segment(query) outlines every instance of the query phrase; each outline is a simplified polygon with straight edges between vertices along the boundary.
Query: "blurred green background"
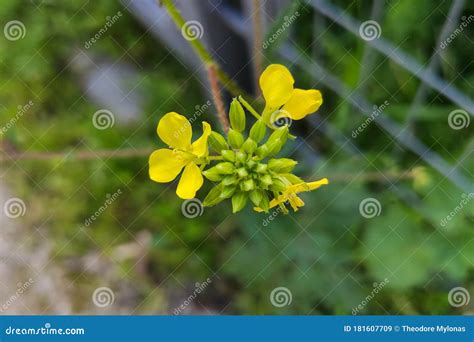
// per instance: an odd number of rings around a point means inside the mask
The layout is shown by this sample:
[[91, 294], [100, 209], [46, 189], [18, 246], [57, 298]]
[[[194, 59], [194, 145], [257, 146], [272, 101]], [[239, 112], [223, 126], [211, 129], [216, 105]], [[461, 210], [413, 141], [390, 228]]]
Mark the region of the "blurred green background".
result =
[[[0, 138], [3, 153], [70, 151], [68, 155], [40, 161], [1, 159], [1, 181], [11, 195], [25, 200], [27, 213], [13, 223], [23, 226], [9, 247], [21, 256], [48, 244], [46, 262], [37, 268], [26, 267], [25, 274], [40, 279], [53, 265], [59, 269], [68, 307], [52, 309], [51, 298], [28, 300], [17, 313], [60, 313], [101, 312], [90, 303], [93, 290], [106, 285], [115, 292], [115, 302], [108, 312], [133, 313], [172, 313], [193, 291], [195, 284], [210, 278], [212, 282], [187, 308], [187, 313], [258, 314], [352, 314], [355, 308], [366, 300], [359, 314], [473, 314], [473, 302], [458, 308], [448, 302], [448, 291], [459, 286], [474, 294], [474, 201], [470, 201], [445, 227], [439, 223], [462, 201], [466, 193], [398, 144], [374, 122], [357, 138], [346, 145], [355, 144], [364, 154], [349, 154], [331, 138], [300, 122], [291, 127], [307, 140], [285, 151], [301, 161], [296, 172], [308, 179], [336, 176], [329, 186], [303, 196], [307, 205], [297, 213], [279, 215], [267, 225], [267, 215], [248, 210], [233, 216], [228, 202], [206, 210], [194, 220], [182, 216], [181, 202], [174, 193], [176, 184], [155, 184], [148, 179], [147, 157], [75, 159], [77, 151], [156, 148], [161, 146], [155, 132], [158, 119], [169, 110], [189, 115], [208, 100], [198, 79], [130, 13], [117, 1], [0, 1], [1, 26], [12, 20], [20, 20], [26, 25], [26, 37], [13, 41], [0, 37], [0, 123], [7, 123], [29, 100], [35, 104]], [[139, 90], [144, 108], [137, 120], [99, 131], [92, 123], [92, 115], [102, 107], [86, 96], [82, 70], [73, 61], [80, 48], [104, 26], [105, 18], [120, 11], [123, 15], [87, 52], [98, 60], [131, 65], [138, 73], [128, 81]], [[329, 71], [351, 87], [358, 87], [366, 43], [302, 4], [297, 24], [293, 26], [291, 36], [278, 38], [306, 49], [309, 56], [320, 59]], [[436, 40], [452, 1], [386, 1], [381, 22], [383, 37], [410, 54], [421, 64], [426, 64], [435, 49]], [[460, 169], [472, 184], [474, 166], [472, 125], [459, 131], [449, 128], [447, 114], [458, 108], [441, 94], [428, 90], [427, 100], [415, 110], [411, 129], [426, 146]], [[374, 53], [373, 71], [363, 88], [369, 100], [374, 104], [391, 103], [385, 114], [402, 125], [421, 81], [389, 59]], [[440, 62], [440, 76], [472, 99], [474, 92], [473, 23], [447, 47]], [[346, 137], [366, 119], [350, 103], [308, 76], [307, 69], [291, 68], [299, 88], [319, 87], [326, 101], [316, 116], [332, 124]], [[372, 2], [332, 2], [362, 21], [369, 17]], [[363, 218], [358, 207], [365, 198], [376, 198], [381, 204], [380, 216]], [[292, 303], [280, 308], [271, 304], [270, 295], [276, 287], [286, 287], [292, 294]], [[84, 223], [118, 188], [123, 193], [89, 226]], [[16, 285], [18, 267], [10, 267], [11, 278], [1, 279], [6, 299]], [[326, 27], [314, 47], [316, 19]], [[282, 62], [275, 50], [267, 51], [265, 62]], [[217, 124], [212, 108], [198, 119]], [[366, 299], [385, 278], [388, 282], [371, 300]], [[473, 14], [473, 2], [467, 2], [462, 15]], [[9, 255], [1, 255], [5, 265], [9, 264]], [[410, 171], [410, 177], [399, 177], [402, 171]], [[387, 177], [372, 177], [373, 173], [383, 172]], [[207, 188], [199, 193], [201, 200]]]

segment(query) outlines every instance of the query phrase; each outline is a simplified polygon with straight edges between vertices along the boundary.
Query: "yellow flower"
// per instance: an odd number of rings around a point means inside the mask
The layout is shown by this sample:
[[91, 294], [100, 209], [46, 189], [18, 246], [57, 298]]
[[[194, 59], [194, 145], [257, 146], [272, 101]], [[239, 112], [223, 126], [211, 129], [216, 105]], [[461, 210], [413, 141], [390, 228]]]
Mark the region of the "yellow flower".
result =
[[294, 81], [293, 77], [290, 72], [285, 66], [278, 64], [270, 64], [260, 76], [259, 84], [266, 102], [266, 106], [264, 112], [270, 115], [275, 112], [278, 112], [278, 118], [285, 117], [289, 117], [294, 120], [298, 120], [302, 119], [307, 115], [317, 111], [323, 102], [321, 91], [313, 89], [305, 90], [293, 87]]
[[[283, 209], [283, 211], [287, 212], [286, 208], [284, 207], [284, 203], [288, 202], [296, 213], [300, 207], [304, 206], [304, 202], [301, 198], [297, 196], [298, 193], [303, 192], [315, 190], [323, 185], [329, 184], [328, 178], [324, 178], [320, 180], [307, 183], [302, 183], [289, 185], [283, 192], [282, 194], [275, 198], [271, 200], [269, 204], [269, 208], [272, 208], [278, 205]], [[262, 213], [263, 209], [259, 207], [254, 207], [254, 210]]]
[[161, 183], [165, 183], [173, 181], [181, 172], [184, 169], [176, 191], [176, 194], [183, 199], [191, 199], [195, 197], [196, 193], [203, 185], [203, 177], [200, 169], [198, 165], [204, 163], [203, 157], [208, 156], [208, 145], [207, 141], [211, 131], [211, 127], [207, 122], [203, 122], [203, 135], [191, 144], [192, 130], [189, 121], [183, 116], [175, 112], [171, 112], [164, 115], [159, 122], [157, 129], [157, 133], [161, 140], [174, 149], [160, 149], [155, 151], [150, 155], [149, 162], [149, 175], [152, 180]]

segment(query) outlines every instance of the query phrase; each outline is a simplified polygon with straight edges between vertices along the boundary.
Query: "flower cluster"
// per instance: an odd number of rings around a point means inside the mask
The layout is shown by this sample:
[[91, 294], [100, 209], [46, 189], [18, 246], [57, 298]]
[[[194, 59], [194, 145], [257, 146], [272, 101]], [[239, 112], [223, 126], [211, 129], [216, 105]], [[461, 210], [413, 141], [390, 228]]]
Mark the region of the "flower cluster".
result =
[[[260, 78], [260, 85], [266, 106], [260, 115], [243, 97], [233, 99], [229, 109], [230, 128], [225, 137], [217, 132], [213, 131], [207, 122], [203, 122], [203, 135], [193, 142], [190, 122], [183, 116], [174, 112], [167, 113], [159, 122], [157, 130], [158, 136], [171, 148], [159, 149], [152, 153], [149, 160], [149, 173], [152, 180], [162, 183], [171, 182], [182, 172], [176, 192], [181, 199], [192, 199], [204, 183], [204, 177], [215, 184], [203, 201], [203, 206], [213, 206], [227, 199], [231, 199], [234, 213], [243, 209], [249, 201], [253, 203], [255, 212], [266, 212], [271, 208], [279, 206], [283, 212], [288, 213], [287, 202], [296, 212], [304, 203], [297, 193], [314, 190], [328, 183], [327, 178], [307, 183], [292, 173], [297, 161], [287, 158], [276, 158], [288, 139], [294, 138], [289, 132], [288, 124], [279, 128], [274, 122], [283, 118], [298, 120], [316, 111], [322, 103], [321, 93], [314, 89], [305, 90], [294, 88], [294, 80], [288, 69], [282, 65], [272, 64], [265, 69]], [[248, 133], [245, 109], [256, 118]], [[215, 152], [210, 156], [209, 151]]]

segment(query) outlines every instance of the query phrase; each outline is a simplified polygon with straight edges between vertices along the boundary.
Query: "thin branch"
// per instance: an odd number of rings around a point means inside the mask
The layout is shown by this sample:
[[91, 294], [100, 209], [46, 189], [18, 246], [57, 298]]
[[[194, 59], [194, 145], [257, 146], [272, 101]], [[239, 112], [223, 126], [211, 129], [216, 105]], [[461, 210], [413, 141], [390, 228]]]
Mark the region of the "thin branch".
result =
[[32, 161], [45, 161], [57, 159], [68, 159], [76, 161], [79, 160], [92, 160], [105, 158], [108, 159], [115, 159], [139, 157], [147, 157], [155, 150], [152, 148], [142, 148], [138, 149], [130, 148], [131, 149], [111, 150], [101, 150], [93, 151], [89, 150], [83, 151], [74, 151], [42, 152], [8, 152], [0, 151], [0, 162]]
[[[389, 58], [392, 61], [408, 71], [414, 76], [418, 78], [432, 88], [436, 90], [445, 97], [449, 99], [473, 116], [474, 101], [468, 96], [462, 92], [457, 88], [434, 73], [427, 67], [422, 65], [413, 57], [402, 51], [394, 44], [382, 37], [364, 42]], [[361, 37], [359, 31], [362, 23], [340, 8], [329, 1], [323, 0], [307, 0], [307, 3], [311, 5], [314, 9], [332, 20], [355, 35]]]
[[[262, 119], [261, 118], [260, 114], [258, 114], [254, 108], [241, 96], [239, 96], [238, 99], [241, 104], [258, 120]], [[277, 127], [272, 125], [268, 122], [265, 122], [266, 126], [271, 129], [276, 131]], [[296, 136], [292, 135], [293, 134], [288, 134], [288, 137], [293, 140], [296, 139]]]
[[254, 70], [254, 74], [255, 92], [257, 98], [260, 92], [259, 89], [259, 78], [263, 70], [263, 63], [262, 40], [262, 33], [263, 29], [262, 26], [262, 22], [261, 7], [260, 0], [252, 0], [252, 15], [253, 33], [253, 37], [252, 44], [253, 42], [252, 54], [252, 58]]
[[[216, 66], [216, 73], [222, 85], [234, 96], [246, 94], [246, 92], [241, 89], [218, 65], [202, 43], [200, 39], [193, 39], [188, 41], [193, 49], [197, 55], [206, 66], [207, 67], [212, 64]], [[158, 5], [164, 5], [171, 18], [179, 30], [185, 29], [186, 22], [184, 18], [175, 6], [171, 0], [157, 0]]]
[[229, 129], [229, 123], [227, 117], [220, 90], [218, 82], [217, 72], [216, 68], [214, 64], [210, 64], [208, 67], [208, 77], [210, 84], [213, 101], [216, 108], [217, 116], [220, 123], [224, 132], [227, 133]]
[[[416, 154], [436, 170], [447, 178], [460, 189], [464, 191], [473, 192], [473, 187], [472, 182], [461, 172], [451, 165], [440, 155], [426, 146], [423, 142], [392, 119], [390, 117], [381, 115], [373, 117], [374, 122], [387, 132], [402, 146]], [[331, 73], [315, 61], [308, 59], [302, 53], [287, 44], [279, 51], [283, 58], [302, 68], [314, 79], [323, 82], [327, 87], [335, 92], [352, 104], [365, 116], [369, 116], [373, 109], [373, 105], [357, 92], [357, 90], [352, 89]]]

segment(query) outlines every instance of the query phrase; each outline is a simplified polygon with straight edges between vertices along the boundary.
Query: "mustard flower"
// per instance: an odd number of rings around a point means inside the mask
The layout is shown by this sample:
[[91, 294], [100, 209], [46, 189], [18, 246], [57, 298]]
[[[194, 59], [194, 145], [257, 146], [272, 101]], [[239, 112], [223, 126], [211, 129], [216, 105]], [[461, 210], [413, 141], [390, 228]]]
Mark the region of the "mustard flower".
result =
[[[287, 211], [284, 205], [287, 201], [295, 212], [301, 207], [305, 205], [301, 198], [297, 196], [298, 193], [310, 191], [315, 190], [324, 185], [330, 184], [327, 178], [324, 178], [320, 180], [307, 183], [304, 182], [302, 183], [288, 185], [286, 189], [277, 197], [271, 200], [269, 204], [270, 209], [279, 205], [286, 213]], [[260, 212], [264, 211], [261, 207], [254, 207], [254, 211]]]
[[276, 119], [270, 117], [273, 113], [278, 112], [278, 118], [288, 117], [294, 120], [300, 120], [319, 109], [323, 102], [322, 96], [320, 90], [312, 89], [305, 90], [294, 87], [294, 80], [292, 74], [285, 66], [278, 64], [270, 64], [263, 72], [260, 77], [259, 82], [262, 93], [266, 103], [263, 115], [267, 122], [271, 119]]
[[176, 194], [183, 199], [191, 199], [195, 197], [196, 193], [203, 185], [203, 177], [199, 166], [207, 163], [206, 158], [208, 154], [208, 138], [211, 132], [211, 127], [207, 122], [203, 122], [203, 135], [191, 144], [192, 130], [189, 121], [183, 116], [175, 112], [171, 112], [164, 115], [159, 122], [157, 129], [157, 134], [162, 141], [173, 149], [158, 149], [151, 154], [149, 160], [149, 176], [154, 182], [165, 183], [173, 181], [181, 172], [184, 169], [177, 187]]
[[[162, 183], [172, 182], [182, 172], [176, 192], [181, 199], [193, 199], [204, 182], [204, 177], [214, 184], [202, 202], [202, 206], [209, 207], [214, 206], [223, 201], [230, 200], [232, 204], [232, 211], [236, 213], [243, 209], [250, 200], [257, 212], [267, 212], [272, 208], [279, 206], [284, 213], [288, 213], [287, 204], [296, 212], [304, 203], [298, 193], [314, 190], [329, 183], [327, 178], [307, 183], [292, 173], [298, 161], [287, 158], [277, 157], [289, 139], [296, 138], [289, 133], [289, 124], [278, 127], [272, 123], [285, 116], [293, 120], [301, 119], [317, 110], [323, 102], [320, 91], [313, 89], [306, 90], [294, 88], [294, 80], [288, 69], [282, 65], [272, 64], [266, 68], [260, 77], [259, 82], [265, 102], [265, 109], [260, 113], [241, 97], [233, 99], [229, 107], [230, 126], [225, 136], [213, 131], [207, 122], [203, 122], [203, 135], [193, 143], [191, 125], [185, 117], [175, 112], [167, 113], [159, 122], [157, 129], [158, 137], [170, 147], [154, 151], [149, 158], [149, 175], [152, 180]], [[248, 127], [245, 109], [255, 117], [255, 122]], [[208, 144], [214, 155], [208, 156]]]

